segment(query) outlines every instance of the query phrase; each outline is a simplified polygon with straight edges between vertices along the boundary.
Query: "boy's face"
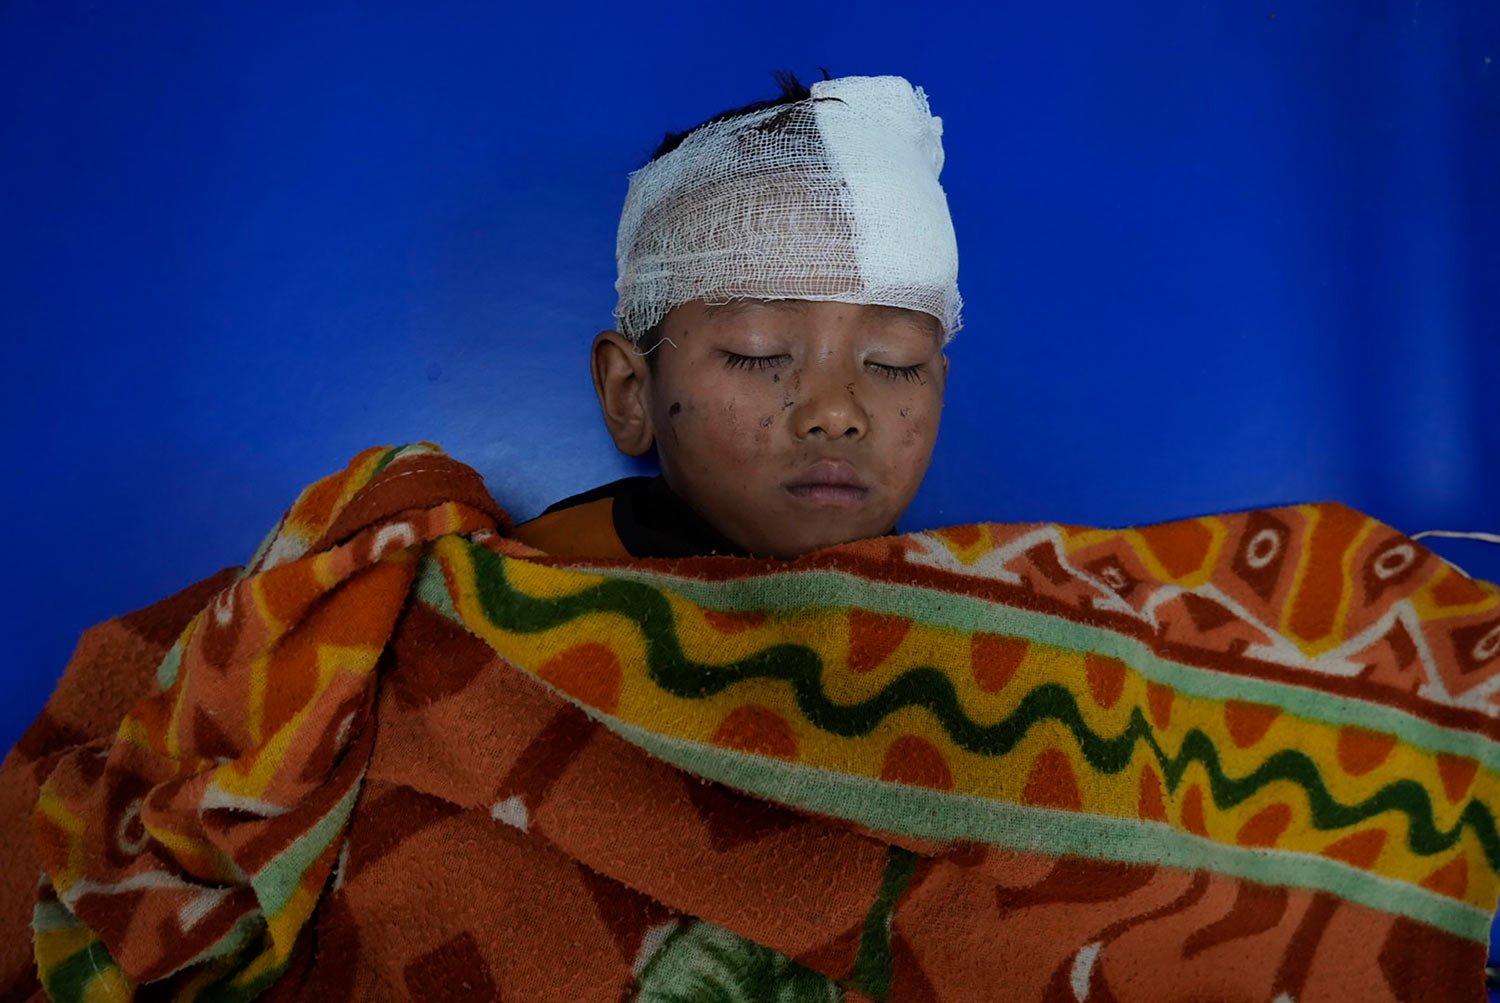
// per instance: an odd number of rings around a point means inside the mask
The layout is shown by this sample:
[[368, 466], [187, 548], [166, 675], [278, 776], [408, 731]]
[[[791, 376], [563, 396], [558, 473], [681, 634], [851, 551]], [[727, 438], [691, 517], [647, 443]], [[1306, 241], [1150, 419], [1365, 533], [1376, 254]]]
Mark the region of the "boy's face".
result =
[[594, 349], [594, 380], [616, 443], [627, 453], [640, 454], [655, 444], [662, 472], [669, 485], [724, 535], [755, 555], [789, 558], [831, 545], [890, 532], [912, 500], [927, 469], [937, 434], [947, 367], [938, 320], [928, 314], [900, 308], [801, 300], [737, 300], [720, 307], [694, 302], [673, 308], [664, 319], [653, 372], [615, 331], [600, 334]]

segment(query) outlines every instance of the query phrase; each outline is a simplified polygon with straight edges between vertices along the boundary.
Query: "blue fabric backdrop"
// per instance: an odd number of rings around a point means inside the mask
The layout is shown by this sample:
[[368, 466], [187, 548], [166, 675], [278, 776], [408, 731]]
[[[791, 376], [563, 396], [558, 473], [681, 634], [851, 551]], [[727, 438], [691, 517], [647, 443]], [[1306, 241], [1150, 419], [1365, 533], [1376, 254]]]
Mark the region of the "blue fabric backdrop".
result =
[[[776, 92], [769, 72], [905, 75], [925, 87], [946, 124], [947, 190], [959, 239], [968, 326], [953, 345], [948, 409], [932, 471], [905, 528], [987, 519], [1122, 524], [1304, 500], [1341, 500], [1405, 530], [1500, 528], [1500, 4], [1406, 2], [1023, 5], [797, 4], [210, 3], [199, 0], [10, 0], [0, 3], [0, 310], [8, 387], [0, 399], [8, 448], [0, 736], [7, 748], [41, 707], [81, 630], [245, 558], [302, 486], [371, 444], [433, 439], [480, 470], [516, 517], [635, 468], [611, 450], [584, 367], [590, 337], [611, 322], [614, 230], [627, 179], [665, 132]], [[1428, 541], [1474, 575], [1500, 580], [1500, 547]]]

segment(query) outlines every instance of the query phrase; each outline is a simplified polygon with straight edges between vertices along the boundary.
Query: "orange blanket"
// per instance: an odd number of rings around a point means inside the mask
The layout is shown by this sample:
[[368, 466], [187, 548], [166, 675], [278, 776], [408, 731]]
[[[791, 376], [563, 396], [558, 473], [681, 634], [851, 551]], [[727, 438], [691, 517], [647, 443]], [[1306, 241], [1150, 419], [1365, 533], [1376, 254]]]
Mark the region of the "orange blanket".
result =
[[346, 469], [309, 487], [247, 565], [87, 633], [46, 711], [0, 768], [0, 838], [16, 851], [0, 902], [0, 998], [46, 992], [58, 999], [122, 998], [138, 991], [171, 998], [694, 999], [716, 994], [817, 999], [1402, 1000], [1478, 998], [1500, 859], [1495, 698], [1500, 684], [1500, 589], [1467, 579], [1394, 530], [1337, 504], [1270, 509], [1127, 529], [989, 524], [847, 544], [791, 563], [720, 558], [668, 562], [549, 557], [518, 543], [474, 472], [427, 445], [364, 451]]

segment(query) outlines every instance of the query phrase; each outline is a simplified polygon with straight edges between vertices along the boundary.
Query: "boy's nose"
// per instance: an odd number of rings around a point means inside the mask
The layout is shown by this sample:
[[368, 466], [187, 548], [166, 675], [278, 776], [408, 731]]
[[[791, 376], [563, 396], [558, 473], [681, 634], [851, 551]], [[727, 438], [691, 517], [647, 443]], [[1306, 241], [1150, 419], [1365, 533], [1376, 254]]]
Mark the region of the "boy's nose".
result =
[[799, 438], [806, 438], [819, 433], [830, 439], [847, 437], [862, 438], [868, 430], [870, 417], [858, 400], [855, 374], [847, 372], [816, 374], [804, 371], [802, 380], [803, 394], [793, 414], [793, 428]]

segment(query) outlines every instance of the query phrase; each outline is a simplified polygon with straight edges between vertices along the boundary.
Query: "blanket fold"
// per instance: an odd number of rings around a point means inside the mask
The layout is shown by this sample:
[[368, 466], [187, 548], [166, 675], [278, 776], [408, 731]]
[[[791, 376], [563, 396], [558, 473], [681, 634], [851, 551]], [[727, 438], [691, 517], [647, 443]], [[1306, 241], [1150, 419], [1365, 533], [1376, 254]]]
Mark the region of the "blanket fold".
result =
[[29, 926], [30, 953], [0, 947], [0, 998], [261, 998], [655, 1000], [727, 997], [867, 1000], [1448, 1000], [1479, 997], [1500, 861], [1500, 588], [1469, 579], [1396, 530], [1343, 505], [1311, 503], [1114, 530], [1052, 524], [980, 524], [850, 543], [790, 562], [721, 558], [654, 560], [559, 558], [520, 544], [475, 471], [422, 444], [370, 449], [302, 494], [246, 565], [86, 634], [52, 702], [0, 769], [0, 800], [30, 818], [21, 880], [7, 873], [0, 934]]

